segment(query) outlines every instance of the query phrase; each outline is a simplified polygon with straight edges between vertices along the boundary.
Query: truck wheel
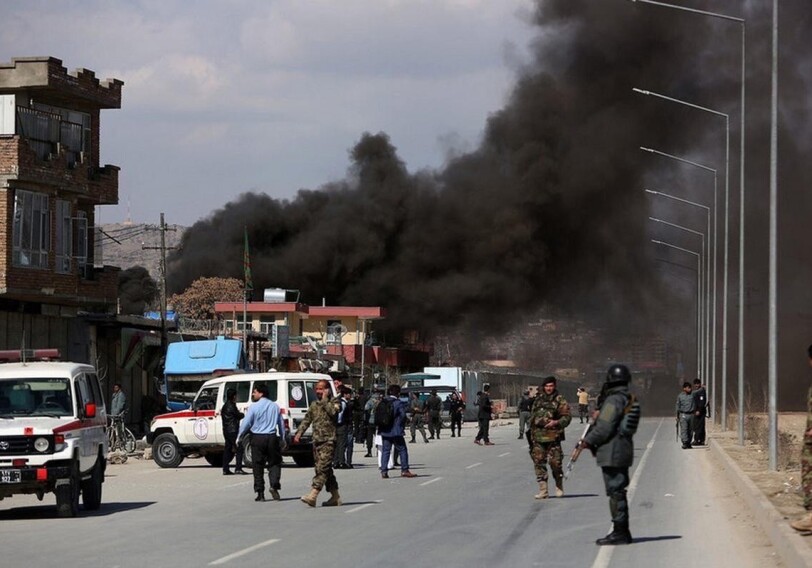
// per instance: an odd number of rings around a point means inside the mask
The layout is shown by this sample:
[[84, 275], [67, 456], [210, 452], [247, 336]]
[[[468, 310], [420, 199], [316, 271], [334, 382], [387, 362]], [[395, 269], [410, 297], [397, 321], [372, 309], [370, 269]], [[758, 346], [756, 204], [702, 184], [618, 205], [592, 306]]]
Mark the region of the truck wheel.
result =
[[160, 467], [167, 468], [174, 468], [178, 467], [184, 458], [177, 440], [173, 434], [167, 433], [163, 433], [158, 436], [153, 443], [153, 459]]
[[90, 478], [82, 481], [81, 488], [83, 505], [86, 510], [98, 510], [101, 504], [103, 479], [102, 458], [98, 456], [97, 461], [92, 470]]
[[223, 463], [223, 453], [209, 453], [204, 455], [204, 459], [206, 460], [208, 464], [214, 467], [222, 467]]
[[303, 454], [297, 454], [292, 456], [293, 460], [297, 466], [302, 467], [313, 467], [315, 463], [313, 455], [311, 454], [301, 453]]
[[79, 507], [80, 481], [78, 467], [78, 463], [74, 460], [71, 470], [72, 472], [66, 483], [61, 484], [55, 488], [56, 501], [57, 507], [57, 516], [64, 518], [73, 517], [77, 516]]
[[243, 461], [242, 466], [249, 469], [253, 468], [252, 447], [250, 441], [250, 435], [245, 435], [243, 442]]

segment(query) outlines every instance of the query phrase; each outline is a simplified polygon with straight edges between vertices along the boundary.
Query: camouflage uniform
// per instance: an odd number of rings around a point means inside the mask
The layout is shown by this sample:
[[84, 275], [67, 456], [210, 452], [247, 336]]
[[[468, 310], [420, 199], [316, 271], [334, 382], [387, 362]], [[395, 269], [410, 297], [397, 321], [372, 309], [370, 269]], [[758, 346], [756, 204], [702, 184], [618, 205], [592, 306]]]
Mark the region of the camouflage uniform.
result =
[[[563, 479], [563, 454], [560, 442], [564, 439], [564, 431], [571, 421], [570, 407], [564, 397], [555, 390], [549, 396], [542, 390], [535, 398], [531, 409], [530, 424], [530, 455], [533, 461], [537, 480], [540, 483], [548, 480], [547, 465], [548, 461], [557, 485], [560, 485]], [[545, 429], [544, 425], [551, 420], [559, 420], [558, 426], [553, 429]]]
[[335, 417], [340, 410], [340, 402], [336, 399], [312, 402], [305, 416], [298, 428], [296, 435], [302, 435], [312, 423], [313, 430], [312, 441], [315, 466], [315, 474], [311, 484], [314, 489], [321, 490], [326, 484], [326, 489], [331, 492], [339, 488], [333, 470], [333, 460], [335, 451], [336, 435]]
[[410, 402], [410, 411], [412, 415], [410, 428], [411, 440], [412, 443], [416, 442], [416, 433], [419, 429], [423, 439], [427, 444], [428, 440], [424, 424], [424, 417], [425, 409], [424, 402], [418, 398], [413, 398]]
[[808, 396], [808, 408], [806, 428], [804, 435], [804, 443], [801, 457], [802, 475], [801, 479], [802, 489], [804, 496], [804, 506], [806, 510], [812, 512], [812, 433], [812, 402], [812, 388], [809, 389]]

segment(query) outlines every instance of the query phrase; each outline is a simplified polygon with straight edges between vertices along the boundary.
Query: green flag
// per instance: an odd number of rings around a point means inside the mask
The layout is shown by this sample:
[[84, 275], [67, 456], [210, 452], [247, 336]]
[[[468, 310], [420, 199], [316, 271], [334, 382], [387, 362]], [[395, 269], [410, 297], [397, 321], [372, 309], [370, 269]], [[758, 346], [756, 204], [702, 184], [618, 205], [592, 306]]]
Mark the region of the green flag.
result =
[[249, 249], [247, 226], [245, 229], [244, 258], [244, 270], [245, 290], [253, 290], [250, 262]]

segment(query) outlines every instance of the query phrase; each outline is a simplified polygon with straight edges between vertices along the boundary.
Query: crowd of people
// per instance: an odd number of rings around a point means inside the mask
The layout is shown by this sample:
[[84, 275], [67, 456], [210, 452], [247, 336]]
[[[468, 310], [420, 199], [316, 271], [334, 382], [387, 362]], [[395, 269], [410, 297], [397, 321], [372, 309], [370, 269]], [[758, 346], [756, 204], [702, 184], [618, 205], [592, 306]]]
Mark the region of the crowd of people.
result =
[[[353, 446], [357, 443], [366, 445], [366, 458], [372, 457], [373, 444], [378, 448], [380, 478], [389, 479], [391, 469], [400, 468], [400, 477], [408, 479], [418, 476], [411, 471], [406, 436], [407, 427], [411, 435], [408, 443], [415, 444], [418, 430], [424, 444], [441, 438], [443, 408], [448, 408], [451, 421], [451, 437], [461, 437], [461, 426], [465, 403], [457, 393], [452, 393], [444, 403], [434, 389], [425, 401], [415, 393], [403, 400], [399, 384], [388, 385], [385, 390], [355, 392], [338, 377], [332, 384], [324, 378], [315, 387], [316, 400], [311, 403], [303, 420], [292, 435], [293, 443], [299, 443], [306, 431], [312, 429], [314, 472], [309, 493], [300, 498], [307, 505], [315, 508], [319, 493], [325, 488], [331, 495], [321, 506], [338, 506], [342, 504], [335, 469], [353, 469]], [[589, 428], [576, 445], [576, 451], [590, 449], [602, 470], [613, 523], [613, 532], [595, 542], [601, 546], [631, 543], [626, 493], [633, 456], [633, 438], [640, 412], [629, 421], [629, 409], [635, 399], [629, 392], [630, 372], [624, 365], [610, 367]], [[234, 393], [229, 391], [221, 413], [226, 440], [223, 473], [230, 474], [230, 460], [237, 457], [235, 473], [241, 472], [240, 438], [251, 432], [255, 501], [266, 501], [264, 473], [268, 471], [271, 499], [280, 500], [282, 451], [286, 440], [285, 424], [279, 406], [270, 399], [264, 386], [259, 384], [252, 393], [253, 403], [243, 417], [234, 404]], [[526, 390], [519, 405], [519, 438], [526, 437], [539, 491], [533, 498], [546, 500], [550, 495], [548, 485], [548, 465], [554, 481], [556, 498], [564, 495], [564, 458], [561, 443], [572, 418], [569, 403], [558, 391], [556, 377], [543, 378], [538, 394], [532, 398]], [[478, 445], [494, 445], [488, 433], [494, 410], [488, 384], [476, 395], [478, 430], [473, 442]], [[583, 421], [589, 399], [585, 389], [578, 389], [579, 415]], [[691, 414], [696, 409], [691, 397]]]

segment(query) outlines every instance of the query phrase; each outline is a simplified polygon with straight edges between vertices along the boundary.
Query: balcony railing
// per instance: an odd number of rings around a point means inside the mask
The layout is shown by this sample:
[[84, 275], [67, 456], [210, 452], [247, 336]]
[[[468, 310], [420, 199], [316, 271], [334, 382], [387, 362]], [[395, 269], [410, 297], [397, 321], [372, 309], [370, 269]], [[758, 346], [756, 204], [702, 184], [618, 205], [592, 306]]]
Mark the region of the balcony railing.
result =
[[68, 166], [72, 168], [80, 161], [80, 157], [83, 147], [83, 125], [64, 120], [56, 114], [17, 105], [16, 124], [17, 133], [27, 139], [37, 156], [43, 160], [50, 160], [52, 155], [59, 155], [60, 148], [64, 149]]

